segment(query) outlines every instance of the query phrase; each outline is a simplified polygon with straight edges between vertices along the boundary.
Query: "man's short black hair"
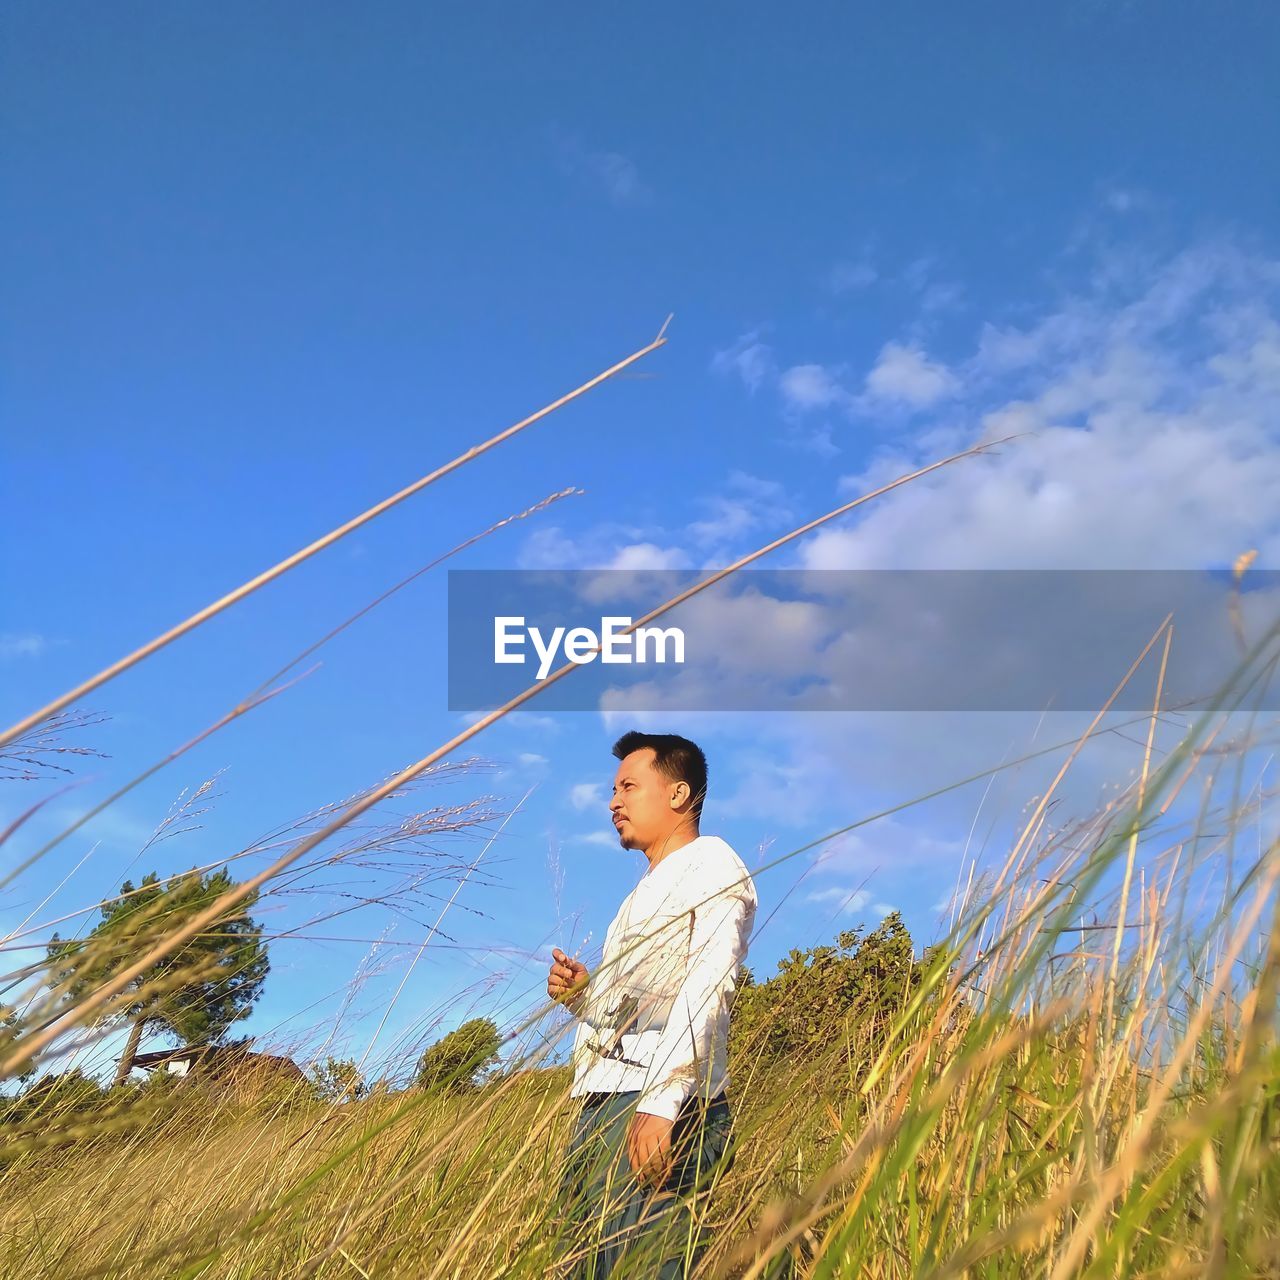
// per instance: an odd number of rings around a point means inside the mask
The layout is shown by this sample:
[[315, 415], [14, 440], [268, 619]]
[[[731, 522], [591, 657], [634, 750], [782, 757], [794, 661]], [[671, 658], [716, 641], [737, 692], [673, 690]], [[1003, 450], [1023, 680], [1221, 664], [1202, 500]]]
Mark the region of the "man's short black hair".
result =
[[707, 764], [704, 752], [696, 744], [684, 737], [672, 734], [652, 734], [632, 730], [618, 739], [611, 750], [614, 757], [621, 760], [633, 752], [651, 747], [655, 753], [654, 767], [671, 781], [684, 781], [689, 785], [691, 793], [691, 813], [695, 820], [700, 818], [707, 785]]

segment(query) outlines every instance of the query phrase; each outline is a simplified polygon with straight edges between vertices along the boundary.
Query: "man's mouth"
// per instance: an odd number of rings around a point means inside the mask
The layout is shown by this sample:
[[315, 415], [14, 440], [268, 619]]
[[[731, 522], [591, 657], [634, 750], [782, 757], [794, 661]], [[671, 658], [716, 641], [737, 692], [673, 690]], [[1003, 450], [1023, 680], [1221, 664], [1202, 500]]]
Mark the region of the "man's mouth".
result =
[[619, 829], [623, 822], [628, 820], [624, 817], [619, 816], [614, 818], [613, 822], [616, 828], [617, 826]]

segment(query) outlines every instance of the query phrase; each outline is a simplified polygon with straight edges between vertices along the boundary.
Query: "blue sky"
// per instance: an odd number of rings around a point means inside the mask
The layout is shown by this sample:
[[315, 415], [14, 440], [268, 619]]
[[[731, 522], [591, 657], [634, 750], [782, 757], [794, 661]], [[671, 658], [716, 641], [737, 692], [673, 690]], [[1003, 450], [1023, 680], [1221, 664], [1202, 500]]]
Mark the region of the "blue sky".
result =
[[[78, 767], [84, 785], [50, 805], [43, 834], [193, 735], [327, 629], [452, 544], [570, 484], [586, 491], [468, 551], [466, 567], [716, 566], [898, 472], [994, 433], [1033, 432], [1027, 443], [898, 495], [787, 553], [784, 563], [815, 567], [1199, 567], [1257, 547], [1265, 566], [1280, 552], [1278, 173], [1267, 157], [1276, 122], [1277, 18], [1271, 6], [1089, 5], [716, 7], [549, 14], [511, 7], [260, 5], [216, 12], [156, 5], [22, 7], [8, 15], [4, 60], [4, 506], [0, 711], [11, 721], [316, 536], [647, 342], [674, 311], [669, 345], [635, 370], [416, 498], [88, 700], [109, 722], [80, 736], [111, 759]], [[209, 861], [424, 754], [460, 727], [446, 708], [443, 573], [433, 572], [326, 647], [322, 670], [179, 761], [45, 860], [0, 902], [5, 928], [90, 904], [128, 875]], [[493, 885], [464, 888], [444, 928], [475, 951], [428, 951], [387, 1024], [390, 1034], [439, 1007], [486, 1009], [536, 996], [542, 962], [512, 956], [602, 933], [641, 863], [603, 842], [610, 742], [635, 719], [567, 713], [517, 718], [473, 744], [496, 768], [448, 793], [528, 800], [491, 847]], [[755, 863], [997, 761], [1037, 731], [1035, 718], [658, 716], [706, 745], [713, 770], [706, 822]], [[923, 942], [955, 878], [980, 797], [969, 790], [862, 830], [817, 868], [808, 854], [760, 877], [761, 923], [752, 968], [896, 905]], [[366, 945], [283, 941], [252, 1032], [326, 1019]], [[197, 830], [135, 855], [176, 797], [218, 774], [217, 801]], [[325, 928], [334, 935], [420, 942], [424, 925], [373, 907]], [[350, 1043], [359, 1051], [403, 970], [370, 976]], [[1019, 774], [988, 797], [981, 826], [1013, 822], [1036, 778]], [[1130, 743], [1101, 746], [1079, 797], [1133, 766]], [[4, 817], [50, 787], [7, 785]], [[320, 899], [285, 900], [274, 920], [304, 919]], [[481, 848], [474, 837], [448, 847], [464, 862]]]

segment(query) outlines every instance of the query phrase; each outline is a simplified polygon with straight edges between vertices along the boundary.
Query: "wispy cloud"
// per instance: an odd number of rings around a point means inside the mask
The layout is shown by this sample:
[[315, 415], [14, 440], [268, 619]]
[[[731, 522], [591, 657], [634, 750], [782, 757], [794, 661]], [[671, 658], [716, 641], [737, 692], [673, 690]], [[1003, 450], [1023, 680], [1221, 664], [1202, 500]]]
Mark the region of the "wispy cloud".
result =
[[[842, 419], [882, 413], [886, 408], [918, 413], [956, 395], [963, 388], [959, 376], [943, 362], [928, 355], [919, 339], [886, 342], [860, 382], [847, 363], [803, 362], [780, 368], [772, 348], [760, 341], [756, 331], [742, 335], [734, 344], [715, 353], [711, 363], [712, 372], [736, 378], [753, 395], [766, 385], [773, 386], [792, 426], [808, 417], [835, 414]], [[828, 429], [821, 438], [799, 442], [828, 457], [836, 451]]]
[[963, 386], [958, 376], [942, 362], [929, 357], [919, 345], [890, 341], [884, 345], [864, 378], [862, 390], [857, 391], [848, 386], [848, 366], [813, 363], [794, 365], [781, 372], [778, 381], [778, 391], [784, 407], [793, 414], [803, 415], [835, 410], [846, 416], [878, 413], [887, 407], [913, 412], [931, 407], [957, 394]]
[[732, 375], [739, 379], [748, 392], [753, 394], [776, 374], [772, 349], [762, 340], [760, 330], [756, 329], [743, 334], [730, 346], [715, 352], [711, 361], [711, 371], [721, 375]]
[[1102, 198], [1106, 207], [1114, 213], [1128, 213], [1140, 208], [1146, 203], [1142, 193], [1133, 188], [1114, 186], [1110, 186], [1103, 191]]
[[864, 259], [837, 262], [831, 269], [825, 282], [829, 291], [835, 294], [841, 294], [858, 291], [867, 288], [879, 279], [879, 272], [869, 260]]
[[826, 409], [835, 406], [846, 406], [849, 400], [849, 393], [840, 385], [837, 372], [818, 364], [803, 364], [790, 367], [781, 374], [779, 388], [784, 403], [787, 407], [802, 412]]
[[36, 632], [2, 632], [0, 636], [0, 662], [28, 658], [38, 658], [44, 654], [50, 645], [48, 638]]
[[[759, 329], [742, 334], [733, 344], [714, 353], [709, 367], [713, 373], [739, 382], [752, 395], [767, 385], [778, 392], [789, 411], [786, 416], [784, 443], [828, 461], [840, 453], [828, 424], [806, 421], [806, 412], [822, 399], [824, 390], [841, 391], [833, 397], [832, 403], [840, 403], [845, 393], [834, 385], [834, 375], [818, 366], [795, 366], [784, 371], [779, 371], [772, 348], [761, 339]], [[831, 388], [824, 388], [819, 381], [822, 377], [831, 381]]]
[[687, 553], [678, 547], [670, 546], [664, 547], [652, 542], [642, 542], [620, 547], [604, 567], [609, 570], [630, 571], [663, 571], [687, 567], [689, 560]]
[[960, 387], [959, 379], [944, 365], [931, 359], [917, 347], [891, 342], [883, 347], [875, 364], [866, 377], [866, 392], [876, 401], [902, 404], [917, 409], [928, 407], [957, 393]]
[[898, 281], [916, 296], [919, 315], [915, 328], [923, 329], [936, 313], [953, 309], [961, 305], [965, 291], [959, 282], [940, 275], [938, 259], [930, 254], [912, 260], [902, 271]]
[[702, 499], [707, 515], [689, 525], [689, 533], [696, 542], [711, 549], [734, 546], [746, 535], [761, 527], [788, 519], [792, 512], [782, 484], [735, 469], [730, 474], [724, 492]]
[[577, 835], [571, 838], [577, 843], [612, 849], [620, 847], [617, 835], [602, 831], [594, 831]]
[[[512, 711], [504, 717], [501, 724], [508, 729], [524, 728], [536, 730], [541, 733], [557, 733], [561, 727], [561, 722], [553, 716], [526, 711]], [[474, 724], [489, 713], [485, 711], [459, 713], [459, 722], [468, 727]]]
[[555, 525], [530, 531], [516, 557], [520, 568], [534, 570], [604, 570], [610, 573], [591, 586], [582, 586], [584, 597], [596, 601], [627, 597], [631, 573], [670, 572], [720, 565], [728, 551], [740, 549], [756, 530], [774, 527], [790, 518], [793, 510], [785, 490], [778, 482], [734, 468], [717, 491], [695, 493], [689, 500], [691, 512], [674, 518], [672, 529], [658, 524], [636, 525], [606, 520], [570, 533]]
[[522, 545], [518, 557], [519, 567], [527, 569], [665, 570], [688, 567], [688, 553], [668, 539], [665, 531], [659, 528], [603, 522], [571, 536], [558, 526], [548, 526], [532, 531]]
[[648, 204], [652, 198], [652, 190], [641, 178], [637, 165], [628, 157], [616, 151], [591, 148], [574, 135], [559, 136], [555, 141], [557, 156], [562, 172], [605, 196], [614, 206], [627, 207]]
[[571, 786], [568, 797], [571, 805], [577, 812], [604, 806], [603, 784], [595, 782], [584, 782]]
[[1280, 433], [1273, 410], [1280, 390], [1280, 263], [1224, 244], [1199, 245], [1156, 265], [1109, 261], [1100, 264], [1087, 293], [1069, 296], [1028, 325], [983, 327], [973, 358], [938, 375], [900, 358], [892, 385], [926, 394], [954, 393], [974, 427], [948, 434], [921, 434], [907, 450], [887, 452], [842, 487], [861, 492], [945, 449], [1021, 432], [1021, 438], [989, 455], [885, 498], [856, 526], [821, 531], [801, 549], [808, 568], [1184, 568], [1231, 561], [1244, 550], [1257, 547], [1263, 564], [1280, 556]]
[[[144, 820], [118, 803], [88, 820], [73, 838], [76, 842], [101, 841], [111, 850], [137, 850], [147, 844], [157, 834], [157, 822]], [[50, 833], [60, 833], [84, 816], [79, 809], [66, 803], [47, 807], [41, 811], [38, 821], [47, 824]]]
[[827, 888], [810, 892], [805, 900], [811, 903], [835, 907], [843, 914], [851, 915], [861, 912], [872, 896], [866, 889], [838, 886]]
[[905, 867], [934, 869], [954, 866], [963, 846], [952, 837], [941, 837], [891, 816], [880, 820], [863, 831], [849, 833], [823, 847], [814, 859], [814, 870], [821, 874], [869, 874], [876, 871], [899, 870]]

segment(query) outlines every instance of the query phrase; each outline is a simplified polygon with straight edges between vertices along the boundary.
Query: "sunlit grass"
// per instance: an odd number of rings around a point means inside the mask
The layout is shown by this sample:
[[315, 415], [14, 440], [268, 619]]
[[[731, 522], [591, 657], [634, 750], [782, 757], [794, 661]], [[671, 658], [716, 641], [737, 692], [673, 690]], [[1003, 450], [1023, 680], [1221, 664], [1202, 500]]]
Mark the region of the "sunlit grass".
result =
[[[1198, 757], [1191, 741], [1125, 798], [1063, 832], [1038, 826], [1005, 874], [971, 888], [952, 937], [890, 1025], [849, 1020], [832, 1029], [828, 1051], [780, 1061], [738, 1038], [731, 1063], [738, 1157], [707, 1209], [714, 1240], [702, 1274], [771, 1275], [769, 1256], [786, 1251], [798, 1274], [817, 1276], [1280, 1275], [1280, 1063], [1275, 1032], [1280, 936], [1276, 918], [1277, 851], [1256, 841], [1257, 795], [1227, 813], [1211, 805], [1163, 846], [1158, 811], [1194, 769], [1230, 770], [1222, 755]], [[10, 1125], [0, 1192], [4, 1273], [55, 1276], [547, 1276], [561, 1240], [553, 1198], [572, 1108], [567, 1070], [529, 1062], [528, 1069], [463, 1097], [408, 1089], [341, 1105], [320, 1104], [301, 1093], [239, 1097], [186, 1088], [151, 1090], [104, 1112], [44, 1114]], [[1126, 896], [1122, 875], [1139, 824], [1141, 857]], [[1112, 945], [1123, 899], [1127, 925], [1118, 959]], [[1220, 869], [1227, 845], [1235, 847], [1230, 879]]]
[[[1280, 1276], [1280, 1062], [1275, 1023], [1280, 966], [1279, 863], [1263, 784], [1237, 785], [1263, 738], [1258, 725], [1237, 714], [1238, 691], [1161, 755], [1145, 732], [1137, 777], [1097, 813], [1058, 827], [1053, 792], [1080, 753], [1074, 748], [1003, 858], [969, 876], [948, 937], [930, 951], [918, 979], [840, 1017], [790, 1055], [739, 1025], [730, 1060], [737, 1158], [705, 1207], [712, 1242], [703, 1276], [872, 1276]], [[588, 1240], [559, 1218], [555, 1192], [573, 1108], [566, 1069], [546, 1064], [569, 1015], [546, 1006], [528, 1011], [513, 1042], [518, 1069], [474, 1092], [416, 1089], [384, 1061], [386, 1084], [358, 1102], [320, 1103], [304, 1088], [125, 1087], [100, 1100], [75, 1082], [26, 1092], [0, 1123], [0, 1261], [4, 1275], [72, 1277], [544, 1277]], [[423, 893], [442, 866], [420, 857], [429, 840], [494, 820], [487, 798], [427, 809], [409, 821], [361, 830], [355, 822], [382, 800], [472, 762], [451, 763], [459, 747], [528, 696], [527, 692], [390, 778], [222, 860], [258, 859], [245, 884], [176, 930], [157, 913], [131, 947], [77, 953], [97, 990], [59, 989], [37, 962], [8, 975], [0, 1053], [11, 1077], [48, 1063], [91, 1028], [183, 983], [182, 943], [210, 932], [253, 892], [269, 905], [348, 865], [391, 878], [384, 898], [352, 895], [360, 907]], [[1270, 673], [1274, 662], [1261, 647], [1242, 664], [1237, 691]], [[178, 958], [155, 989], [125, 992], [129, 981], [170, 955]], [[805, 846], [762, 871], [784, 881]], [[40, 737], [36, 771], [60, 760], [54, 743]], [[846, 511], [854, 502], [752, 554], [756, 556]], [[455, 883], [473, 865], [459, 860], [438, 877]], [[652, 1274], [641, 1257], [626, 1274]]]

